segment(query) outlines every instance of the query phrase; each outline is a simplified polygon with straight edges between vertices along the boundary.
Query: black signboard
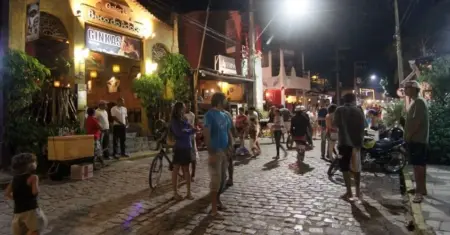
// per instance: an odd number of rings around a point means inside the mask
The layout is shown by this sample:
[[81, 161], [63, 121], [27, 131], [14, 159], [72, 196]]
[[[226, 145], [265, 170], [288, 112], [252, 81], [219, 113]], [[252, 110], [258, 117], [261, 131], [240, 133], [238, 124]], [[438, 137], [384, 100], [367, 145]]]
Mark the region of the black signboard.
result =
[[142, 41], [139, 39], [120, 34], [116, 32], [111, 31], [95, 27], [90, 25], [86, 25], [85, 40], [86, 38], [86, 47], [93, 51], [100, 52], [113, 55], [120, 56], [136, 60], [142, 60]]

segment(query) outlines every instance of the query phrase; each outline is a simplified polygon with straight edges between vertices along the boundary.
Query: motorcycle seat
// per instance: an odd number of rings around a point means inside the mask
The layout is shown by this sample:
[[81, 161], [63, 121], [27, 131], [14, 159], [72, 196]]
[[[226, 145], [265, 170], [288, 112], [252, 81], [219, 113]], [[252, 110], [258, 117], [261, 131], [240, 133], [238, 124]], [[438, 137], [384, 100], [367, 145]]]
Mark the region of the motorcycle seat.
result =
[[394, 141], [388, 138], [384, 138], [386, 139], [382, 139], [376, 142], [375, 147], [375, 148], [386, 149], [391, 148], [399, 143], [397, 142], [399, 141]]

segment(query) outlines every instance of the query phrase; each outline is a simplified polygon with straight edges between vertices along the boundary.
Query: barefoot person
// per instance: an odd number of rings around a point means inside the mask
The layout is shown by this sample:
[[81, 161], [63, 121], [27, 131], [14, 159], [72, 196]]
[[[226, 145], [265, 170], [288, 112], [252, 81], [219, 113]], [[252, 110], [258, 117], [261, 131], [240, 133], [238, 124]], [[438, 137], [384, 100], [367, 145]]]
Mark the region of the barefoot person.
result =
[[338, 147], [339, 153], [342, 157], [339, 163], [341, 171], [342, 171], [346, 188], [346, 193], [340, 197], [345, 200], [350, 200], [353, 196], [351, 186], [351, 175], [350, 166], [352, 161], [354, 167], [352, 169], [355, 181], [355, 185], [356, 197], [360, 199], [361, 198], [360, 185], [360, 165], [359, 152], [363, 143], [365, 124], [364, 114], [361, 109], [356, 106], [356, 97], [352, 92], [343, 96], [344, 105], [337, 108], [334, 114], [334, 127], [338, 129]]
[[422, 202], [424, 195], [427, 195], [426, 182], [426, 168], [427, 148], [429, 136], [429, 120], [428, 107], [426, 102], [423, 98], [419, 96], [420, 90], [419, 82], [414, 81], [405, 83], [405, 92], [407, 96], [411, 97], [413, 101], [410, 106], [407, 112], [406, 118], [405, 133], [404, 132], [406, 143], [407, 141], [410, 160], [414, 169], [414, 175], [416, 184], [415, 195], [413, 202], [418, 203]]
[[226, 99], [225, 95], [219, 92], [212, 95], [211, 102], [212, 108], [204, 115], [204, 133], [205, 141], [208, 151], [208, 166], [211, 180], [210, 184], [211, 208], [211, 216], [217, 219], [224, 219], [217, 211], [225, 208], [220, 199], [220, 195], [223, 191], [225, 184], [228, 160], [226, 153], [232, 140], [228, 139], [232, 136], [231, 129], [231, 125], [229, 117], [222, 111], [225, 105]]
[[23, 153], [13, 157], [12, 162], [12, 168], [14, 172], [14, 176], [12, 182], [8, 186], [5, 192], [5, 198], [14, 200], [14, 214], [12, 224], [12, 235], [38, 235], [45, 227], [47, 223], [46, 217], [40, 209], [38, 204], [39, 184], [39, 177], [34, 173], [36, 169], [36, 156], [29, 153]]
[[182, 198], [178, 192], [178, 173], [181, 166], [183, 173], [183, 177], [186, 181], [187, 189], [187, 193], [186, 198], [190, 200], [194, 200], [191, 194], [191, 180], [189, 170], [189, 165], [191, 162], [192, 145], [191, 141], [191, 137], [195, 132], [195, 128], [194, 130], [184, 117], [185, 109], [185, 105], [181, 102], [177, 102], [174, 106], [172, 111], [172, 115], [170, 125], [170, 130], [173, 135], [175, 139], [173, 160], [172, 181], [175, 200], [182, 200]]
[[328, 140], [328, 152], [329, 160], [333, 161], [334, 157], [334, 153], [336, 142], [338, 138], [338, 133], [337, 128], [333, 127], [334, 114], [337, 108], [338, 107], [334, 104], [333, 104], [328, 107], [328, 113], [326, 117], [326, 132]]

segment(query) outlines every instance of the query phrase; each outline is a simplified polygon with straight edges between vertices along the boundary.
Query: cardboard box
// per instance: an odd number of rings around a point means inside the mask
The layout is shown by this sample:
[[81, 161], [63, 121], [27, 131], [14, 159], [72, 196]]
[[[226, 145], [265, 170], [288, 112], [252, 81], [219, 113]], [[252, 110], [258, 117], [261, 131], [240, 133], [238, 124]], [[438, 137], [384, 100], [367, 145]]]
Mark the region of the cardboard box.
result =
[[81, 165], [71, 165], [71, 179], [76, 180], [83, 180], [88, 179], [93, 177], [93, 164], [85, 164]]
[[72, 160], [94, 156], [94, 135], [73, 135], [71, 136], [64, 136], [48, 137], [48, 160], [53, 161], [65, 161]]

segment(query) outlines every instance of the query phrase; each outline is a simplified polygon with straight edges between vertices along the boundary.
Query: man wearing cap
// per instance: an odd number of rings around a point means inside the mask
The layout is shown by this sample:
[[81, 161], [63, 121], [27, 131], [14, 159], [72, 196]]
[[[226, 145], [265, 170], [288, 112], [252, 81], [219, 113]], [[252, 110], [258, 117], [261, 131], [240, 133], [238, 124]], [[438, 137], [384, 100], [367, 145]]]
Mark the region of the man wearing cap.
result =
[[95, 114], [96, 117], [99, 122], [101, 129], [101, 134], [100, 141], [103, 151], [103, 155], [104, 159], [108, 160], [109, 158], [109, 122], [107, 108], [107, 102], [103, 100], [101, 100]]
[[414, 169], [415, 183], [416, 181], [415, 196], [412, 202], [418, 203], [422, 202], [423, 196], [427, 195], [426, 184], [426, 167], [427, 149], [429, 137], [429, 122], [428, 107], [427, 103], [423, 98], [419, 96], [420, 90], [420, 84], [416, 81], [410, 81], [405, 84], [405, 94], [413, 100], [407, 112], [405, 130], [405, 141], [407, 142], [410, 159]]

